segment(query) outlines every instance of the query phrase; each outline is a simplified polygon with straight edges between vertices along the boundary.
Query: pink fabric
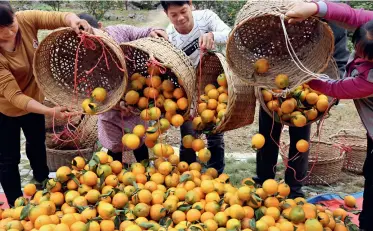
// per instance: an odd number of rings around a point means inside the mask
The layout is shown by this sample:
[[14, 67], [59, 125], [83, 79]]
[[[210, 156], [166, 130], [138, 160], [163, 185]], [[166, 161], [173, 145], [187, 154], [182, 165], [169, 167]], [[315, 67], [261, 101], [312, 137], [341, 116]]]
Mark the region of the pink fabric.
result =
[[357, 76], [351, 77], [346, 77], [340, 80], [333, 80], [329, 79], [321, 80], [323, 79], [310, 81], [309, 86], [313, 89], [321, 92], [329, 96], [334, 97], [340, 99], [355, 99], [364, 98], [373, 95], [373, 76], [370, 76], [370, 70], [373, 69], [373, 63], [365, 61], [364, 59], [356, 59], [349, 63], [346, 68], [348, 76], [351, 76], [351, 72], [356, 69], [358, 71]]
[[358, 27], [373, 19], [373, 11], [370, 11], [362, 9], [356, 9], [352, 8], [348, 5], [343, 3], [335, 3], [328, 1], [324, 1], [327, 5], [327, 12], [325, 16], [323, 18], [330, 21], [330, 20], [340, 22], [348, 25], [354, 27]]

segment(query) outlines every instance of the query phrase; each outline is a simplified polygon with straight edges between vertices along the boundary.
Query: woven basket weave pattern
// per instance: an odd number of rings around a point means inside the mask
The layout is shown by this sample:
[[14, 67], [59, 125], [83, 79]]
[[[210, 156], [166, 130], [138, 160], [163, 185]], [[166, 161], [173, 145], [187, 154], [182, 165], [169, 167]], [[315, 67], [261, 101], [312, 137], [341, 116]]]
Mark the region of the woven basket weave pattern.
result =
[[204, 91], [204, 87], [208, 84], [215, 83], [217, 78], [220, 74], [225, 73], [228, 85], [228, 101], [225, 115], [219, 124], [214, 130], [213, 132], [223, 132], [239, 128], [253, 123], [255, 114], [256, 100], [253, 87], [245, 83], [241, 80], [235, 77], [229, 68], [225, 58], [221, 53], [207, 53], [202, 57], [201, 64], [202, 72], [198, 65], [197, 70], [197, 87], [201, 93]]
[[81, 156], [87, 160], [90, 160], [93, 154], [93, 150], [92, 148], [76, 150], [61, 150], [51, 149], [47, 148], [47, 164], [50, 172], [55, 172], [59, 167], [64, 166], [70, 166], [72, 161], [74, 157], [79, 156]]
[[[310, 141], [310, 149], [308, 166], [308, 170], [312, 172], [307, 172], [308, 177], [305, 178], [303, 183], [306, 185], [325, 185], [335, 183], [339, 179], [342, 169], [345, 158], [345, 152], [341, 151], [338, 147], [333, 146], [333, 144], [326, 142], [320, 141]], [[289, 148], [288, 144], [284, 149], [286, 152], [286, 157]], [[302, 153], [298, 154], [302, 156]]]
[[[95, 30], [95, 35], [103, 42], [105, 46], [110, 52], [106, 52], [109, 67], [109, 71], [106, 65], [105, 58], [102, 59], [92, 73], [88, 75], [85, 71], [88, 71], [96, 65], [102, 53], [103, 47], [95, 38], [87, 38], [94, 42], [95, 50], [88, 49], [82, 44], [80, 47], [78, 59], [77, 93], [75, 93], [74, 86], [75, 86], [74, 75], [76, 53], [80, 39], [72, 29], [60, 29], [53, 32], [44, 39], [40, 44], [35, 54], [34, 63], [34, 74], [37, 82], [46, 97], [55, 104], [70, 107], [75, 110], [81, 111], [81, 103], [84, 99], [89, 98], [92, 90], [97, 87], [104, 87], [108, 93], [106, 100], [101, 104], [100, 102], [97, 112], [98, 114], [106, 111], [112, 108], [120, 99], [124, 93], [127, 82], [127, 74], [119, 69], [115, 63], [116, 62], [120, 68], [125, 69], [125, 61], [122, 53], [118, 45], [108, 37], [98, 30]], [[76, 94], [78, 98], [77, 102], [75, 98]]]
[[128, 75], [130, 76], [134, 73], [138, 72], [144, 76], [148, 76], [147, 68], [147, 64], [151, 56], [161, 63], [169, 66], [173, 74], [175, 74], [179, 81], [173, 80], [176, 85], [181, 85], [186, 93], [189, 104], [188, 108], [184, 114], [185, 117], [188, 117], [191, 103], [195, 88], [194, 84], [196, 80], [196, 74], [190, 59], [180, 50], [164, 39], [158, 38], [143, 38], [130, 42], [121, 44], [121, 47], [127, 59], [127, 65]]
[[[275, 88], [274, 78], [279, 74], [285, 74], [289, 76], [289, 87], [293, 88], [313, 78], [309, 75], [301, 71], [293, 62], [286, 47], [284, 34], [279, 15], [284, 14], [295, 1], [260, 1], [254, 0], [247, 3], [238, 14], [235, 26], [229, 37], [227, 45], [227, 60], [233, 72], [241, 79], [256, 86], [270, 88]], [[291, 43], [301, 63], [311, 71], [315, 73], [320, 73], [325, 70], [334, 50], [334, 39], [332, 31], [327, 24], [315, 18], [310, 18], [300, 23], [290, 24], [285, 20], [286, 29]], [[265, 58], [269, 60], [270, 68], [268, 73], [261, 75], [256, 75], [252, 64], [259, 58]]]

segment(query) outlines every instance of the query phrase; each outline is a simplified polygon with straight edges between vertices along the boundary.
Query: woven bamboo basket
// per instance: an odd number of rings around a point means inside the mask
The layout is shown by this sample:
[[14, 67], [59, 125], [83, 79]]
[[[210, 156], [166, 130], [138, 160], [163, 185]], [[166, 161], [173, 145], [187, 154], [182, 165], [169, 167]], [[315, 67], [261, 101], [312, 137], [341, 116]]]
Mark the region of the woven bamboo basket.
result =
[[346, 157], [343, 166], [343, 170], [344, 170], [358, 174], [363, 174], [363, 168], [366, 157], [367, 147], [367, 138], [362, 136], [356, 135], [358, 132], [361, 133], [361, 131], [357, 131], [355, 132], [350, 130], [342, 129], [334, 135], [329, 138], [334, 141], [333, 142], [342, 149], [346, 151]]
[[195, 71], [189, 57], [183, 52], [167, 41], [161, 38], [149, 38], [140, 39], [126, 43], [120, 45], [127, 60], [126, 65], [127, 63], [128, 77], [135, 73], [139, 73], [146, 77], [148, 75], [147, 68], [148, 61], [153, 58], [164, 65], [167, 69], [167, 75], [175, 76], [175, 79], [171, 79], [175, 85], [183, 88], [186, 93], [188, 100], [188, 108], [181, 113], [185, 118], [189, 118], [189, 114], [191, 106], [193, 94], [194, 94], [196, 77]]
[[[44, 95], [52, 102], [57, 105], [66, 106], [71, 110], [78, 111], [82, 111], [81, 104], [83, 100], [89, 98], [92, 90], [98, 87], [103, 87], [107, 92], [107, 96], [104, 102], [98, 104], [96, 115], [109, 110], [119, 102], [124, 93], [127, 82], [127, 73], [125, 69], [125, 60], [122, 52], [120, 48], [114, 41], [99, 30], [94, 30], [94, 35], [88, 35], [85, 33], [79, 36], [70, 28], [63, 28], [55, 31], [48, 35], [40, 44], [35, 53], [33, 67], [35, 78]], [[75, 64], [77, 68], [77, 77], [75, 80]], [[75, 62], [78, 49], [79, 52], [76, 64]], [[106, 51], [103, 57], [103, 51]]]
[[55, 172], [59, 167], [64, 166], [70, 166], [72, 161], [74, 157], [79, 156], [81, 156], [87, 160], [90, 160], [93, 154], [93, 149], [91, 148], [76, 150], [59, 150], [47, 148], [47, 164], [50, 172]]
[[[303, 183], [306, 185], [325, 185], [335, 183], [339, 178], [343, 167], [343, 163], [345, 159], [345, 152], [340, 149], [332, 144], [327, 142], [319, 141], [310, 141], [310, 148], [308, 168], [307, 177], [305, 178]], [[287, 152], [289, 149], [289, 144], [284, 148]]]
[[[329, 64], [327, 68], [324, 73], [328, 75], [331, 79], [340, 79], [339, 71], [336, 63], [333, 57], [329, 62]], [[264, 100], [263, 95], [260, 91], [264, 88], [255, 87], [255, 93], [256, 97], [259, 101], [260, 104], [263, 108], [265, 112], [273, 118], [274, 114], [273, 112], [269, 110]], [[276, 122], [280, 122], [284, 125], [290, 126], [294, 126], [293, 124], [288, 121], [281, 120], [281, 118], [277, 116], [277, 118], [275, 115], [275, 118]], [[322, 113], [321, 114], [320, 112], [317, 118], [311, 121], [307, 121], [307, 125], [315, 122], [321, 119], [328, 111]], [[329, 110], [334, 106], [335, 102], [332, 97], [328, 97], [330, 106], [329, 105]]]
[[[200, 66], [197, 67], [197, 84], [196, 88], [201, 92], [203, 92], [206, 85], [216, 83], [216, 79], [220, 74], [225, 73], [228, 85], [228, 99], [226, 113], [218, 125], [213, 130], [213, 132], [223, 132], [239, 128], [253, 123], [254, 119], [256, 103], [254, 88], [233, 75], [229, 68], [225, 58], [223, 54], [210, 52], [203, 55], [201, 62], [201, 72], [200, 70]], [[198, 110], [196, 106], [194, 110]]]
[[[237, 16], [234, 27], [229, 36], [226, 49], [227, 62], [234, 73], [243, 80], [258, 87], [262, 87], [272, 89], [276, 87], [274, 82], [275, 78], [278, 74], [285, 74], [289, 76], [289, 88], [292, 89], [313, 78], [311, 75], [306, 74], [296, 66], [291, 57], [288, 49], [286, 45], [285, 34], [281, 23], [280, 16], [285, 14], [293, 4], [303, 0], [283, 0], [279, 1], [267, 0], [249, 0], [240, 11]], [[289, 38], [290, 43], [298, 59], [306, 68], [314, 73], [322, 73], [326, 68], [332, 56], [334, 49], [334, 39], [332, 30], [328, 25], [315, 17], [311, 17], [299, 23], [293, 24], [288, 24], [287, 20], [284, 20], [285, 27]], [[268, 72], [260, 75], [255, 72], [253, 64], [260, 58], [264, 58], [269, 61], [270, 67]]]

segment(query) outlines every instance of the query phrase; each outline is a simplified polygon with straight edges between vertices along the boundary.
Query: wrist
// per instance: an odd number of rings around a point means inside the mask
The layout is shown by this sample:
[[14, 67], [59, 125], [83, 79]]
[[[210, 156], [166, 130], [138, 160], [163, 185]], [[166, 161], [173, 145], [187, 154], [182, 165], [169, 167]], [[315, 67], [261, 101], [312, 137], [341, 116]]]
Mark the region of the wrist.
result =
[[45, 111], [44, 115], [52, 117], [53, 116], [55, 111], [54, 108], [51, 108], [47, 107]]

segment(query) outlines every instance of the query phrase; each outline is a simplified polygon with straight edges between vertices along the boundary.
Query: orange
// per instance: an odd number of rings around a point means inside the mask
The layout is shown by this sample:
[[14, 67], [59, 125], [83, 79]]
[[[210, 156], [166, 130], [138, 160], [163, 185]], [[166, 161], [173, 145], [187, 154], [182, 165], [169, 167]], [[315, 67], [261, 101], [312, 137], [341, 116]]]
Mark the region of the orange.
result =
[[182, 138], [182, 143], [185, 148], [192, 148], [192, 143], [195, 138], [191, 135], [187, 135]]
[[125, 102], [130, 105], [134, 105], [138, 103], [140, 96], [138, 92], [134, 90], [131, 90], [127, 92], [125, 96]]
[[207, 94], [207, 95], [209, 98], [210, 99], [218, 100], [219, 96], [219, 93], [217, 89], [215, 88], [210, 90], [209, 90]]
[[184, 122], [184, 120], [183, 116], [180, 115], [180, 114], [176, 114], [172, 116], [171, 121], [172, 125], [176, 127], [180, 127]]
[[29, 196], [33, 196], [36, 192], [36, 186], [33, 184], [27, 184], [26, 186], [25, 184], [24, 191], [25, 195]]
[[283, 197], [287, 197], [290, 193], [290, 189], [289, 185], [288, 185], [285, 183], [281, 183], [279, 184], [278, 185], [278, 191], [279, 195]]
[[292, 123], [297, 127], [302, 127], [306, 125], [307, 121], [306, 117], [302, 115], [297, 114], [297, 116], [296, 114], [292, 120]]
[[210, 90], [215, 89], [216, 89], [215, 85], [211, 84], [207, 84], [204, 89], [205, 94], [207, 95]]
[[208, 123], [212, 122], [214, 118], [214, 114], [215, 114], [213, 110], [208, 109], [204, 110], [201, 114], [201, 121], [204, 123]]
[[146, 129], [145, 128], [143, 125], [136, 125], [133, 129], [133, 134], [137, 135], [139, 137], [143, 137], [145, 134]]
[[263, 89], [262, 91], [261, 89], [261, 92], [263, 96], [264, 101], [267, 102], [271, 101], [273, 99], [273, 95], [267, 90]]
[[170, 174], [170, 173], [172, 170], [172, 164], [170, 162], [166, 161], [161, 163], [160, 164], [158, 168], [158, 170], [161, 174], [166, 175]]
[[128, 148], [132, 150], [133, 150], [137, 149], [140, 145], [140, 139], [137, 135], [133, 134], [127, 134], [123, 136], [122, 141], [123, 145]]
[[312, 105], [316, 104], [319, 98], [317, 94], [313, 92], [309, 93], [306, 95], [306, 100], [308, 104]]
[[353, 208], [356, 206], [356, 201], [355, 197], [351, 196], [352, 195], [348, 195], [344, 197], [344, 202], [346, 206]]
[[277, 100], [272, 100], [268, 102], [267, 101], [267, 105], [266, 103], [268, 109], [271, 111], [276, 111], [280, 108], [279, 101]]
[[201, 215], [200, 211], [196, 209], [191, 209], [187, 212], [186, 217], [187, 221], [191, 222], [198, 221], [200, 219]]
[[97, 184], [97, 180], [98, 180], [97, 176], [94, 172], [90, 171], [88, 171], [84, 173], [83, 178], [84, 184], [88, 185], [89, 186], [95, 186]]
[[141, 80], [137, 79], [132, 81], [131, 82], [131, 89], [137, 91], [137, 90], [141, 90], [143, 88], [143, 84]]
[[283, 89], [289, 86], [289, 79], [287, 75], [283, 74], [278, 74], [280, 75], [277, 75], [275, 79], [275, 83], [278, 88]]
[[165, 80], [163, 81], [161, 86], [163, 91], [170, 92], [174, 90], [174, 85], [172, 81], [170, 80]]
[[156, 99], [158, 97], [159, 93], [160, 92], [156, 89], [152, 87], [149, 87], [147, 93], [148, 97], [152, 99]]
[[187, 98], [183, 97], [181, 99], [180, 97], [177, 101], [177, 105], [180, 110], [186, 110], [188, 107], [188, 102]]
[[296, 143], [296, 148], [299, 152], [303, 153], [308, 151], [309, 149], [309, 144], [306, 140], [302, 139], [300, 140]]
[[207, 109], [214, 110], [216, 110], [219, 103], [218, 102], [216, 99], [209, 99], [207, 102]]
[[318, 112], [315, 108], [311, 108], [311, 109], [304, 111], [304, 113], [307, 119], [310, 120], [315, 120], [318, 116]]
[[100, 223], [100, 230], [103, 231], [113, 231], [115, 230], [115, 226], [114, 221], [110, 220], [102, 220]]
[[278, 184], [275, 180], [271, 179], [267, 179], [269, 180], [264, 181], [262, 187], [264, 191], [267, 195], [275, 195], [273, 194], [277, 193], [278, 189]]
[[269, 63], [267, 59], [263, 58], [262, 58], [255, 61], [254, 66], [255, 71], [260, 74], [262, 74], [266, 73], [269, 69]]
[[148, 98], [144, 97], [140, 97], [137, 103], [138, 108], [141, 109], [146, 109], [148, 106], [149, 105]]
[[256, 134], [253, 136], [251, 142], [252, 140], [252, 147], [258, 149], [262, 148], [263, 147], [265, 143], [265, 139], [263, 135], [258, 133], [259, 134]]
[[195, 152], [199, 152], [201, 150], [205, 148], [205, 144], [203, 140], [201, 139], [194, 139], [192, 142], [192, 148]]
[[173, 212], [172, 215], [172, 219], [175, 224], [179, 224], [181, 222], [186, 220], [186, 214], [184, 212], [180, 211], [176, 210], [178, 211]]
[[198, 158], [201, 162], [206, 163], [210, 160], [211, 156], [211, 152], [207, 149], [205, 148], [198, 151]]
[[158, 88], [162, 83], [161, 79], [158, 75], [154, 75], [146, 79], [146, 82], [147, 86], [155, 88]]
[[154, 204], [156, 205], [152, 205], [150, 209], [150, 218], [155, 221], [159, 221], [160, 219], [166, 215], [166, 211], [161, 209], [164, 209], [164, 206], [159, 204]]
[[150, 116], [149, 109], [143, 109], [140, 114], [140, 118], [145, 121], [149, 121], [150, 120]]
[[195, 117], [192, 122], [192, 126], [194, 130], [202, 130], [204, 127], [204, 125], [202, 121], [202, 118], [198, 116], [199, 117]]
[[333, 217], [336, 218], [340, 218], [341, 221], [345, 221], [344, 220], [348, 214], [347, 213], [344, 209], [340, 208], [338, 208], [334, 210], [333, 213]]
[[160, 118], [161, 114], [161, 112], [159, 108], [157, 107], [153, 107], [149, 109], [149, 115], [151, 120], [158, 120]]
[[226, 86], [228, 85], [226, 77], [224, 73], [223, 73], [219, 75], [217, 79], [217, 83], [221, 86], [227, 87]]
[[179, 99], [183, 97], [185, 95], [183, 89], [179, 88], [176, 88], [173, 92], [173, 96], [175, 99]]
[[295, 107], [295, 106], [292, 100], [288, 99], [284, 101], [281, 105], [281, 109], [282, 113], [288, 114], [294, 111]]
[[110, 166], [112, 170], [113, 173], [115, 174], [119, 174], [122, 170], [123, 166], [121, 162], [119, 161], [112, 161], [110, 164]]
[[57, 169], [56, 174], [56, 179], [61, 182], [65, 182], [69, 180], [69, 176], [67, 175], [71, 174], [71, 169], [69, 167], [65, 166], [61, 166], [61, 167]]
[[326, 99], [319, 99], [316, 104], [316, 106], [317, 110], [321, 112], [325, 112], [328, 109], [329, 105], [328, 100]]

